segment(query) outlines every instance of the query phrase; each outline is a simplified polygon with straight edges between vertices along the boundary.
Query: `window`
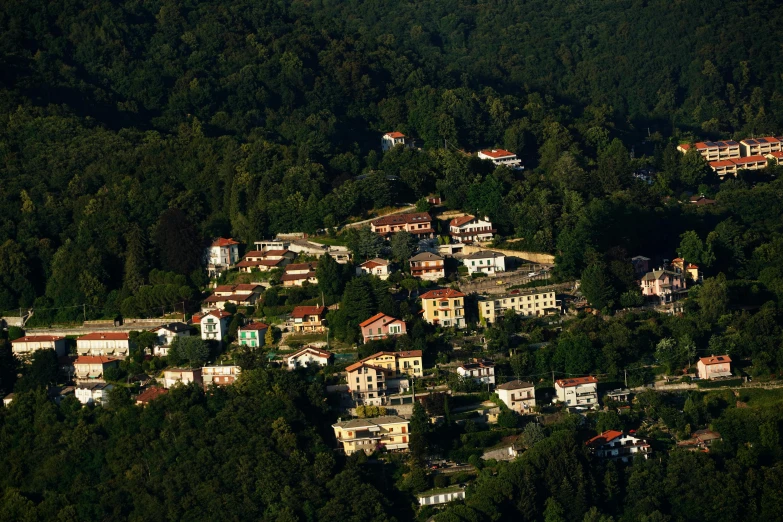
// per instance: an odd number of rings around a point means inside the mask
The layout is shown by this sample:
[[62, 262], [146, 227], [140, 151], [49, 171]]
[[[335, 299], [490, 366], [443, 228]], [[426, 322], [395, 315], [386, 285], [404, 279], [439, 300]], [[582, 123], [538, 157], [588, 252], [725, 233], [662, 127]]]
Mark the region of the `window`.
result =
[[393, 426], [392, 428], [391, 426], [388, 431], [390, 432], [388, 433], [392, 433], [394, 430]]
[[382, 329], [380, 328], [377, 329], [377, 334], [380, 335], [381, 335], [382, 331]]
[[433, 313], [433, 316], [436, 317], [440, 314], [439, 313], [436, 309]]
[[372, 382], [372, 376], [367, 376], [367, 382]]
[[419, 360], [414, 360], [414, 366], [418, 366], [419, 364]]
[[369, 391], [373, 390], [373, 386], [372, 384], [368, 384], [367, 387], [368, 391]]
[[360, 382], [360, 378], [358, 377], [356, 377], [356, 383], [358, 384]]

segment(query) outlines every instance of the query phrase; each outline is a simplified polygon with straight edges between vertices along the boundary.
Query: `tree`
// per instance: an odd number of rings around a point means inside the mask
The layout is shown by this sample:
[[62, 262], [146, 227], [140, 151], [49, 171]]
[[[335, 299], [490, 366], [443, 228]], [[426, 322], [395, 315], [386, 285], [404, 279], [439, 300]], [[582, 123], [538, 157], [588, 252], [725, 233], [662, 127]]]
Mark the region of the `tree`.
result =
[[419, 402], [414, 402], [412, 414], [410, 420], [410, 425], [409, 450], [412, 458], [419, 466], [422, 465], [426, 457], [428, 449], [428, 436], [430, 429], [430, 423], [424, 408]]
[[705, 246], [695, 231], [690, 230], [684, 233], [680, 236], [681, 240], [678, 250], [678, 255], [688, 262], [698, 264], [703, 267], [707, 267], [711, 266], [715, 259], [715, 257], [711, 249], [710, 245]]
[[408, 261], [415, 251], [417, 246], [417, 241], [408, 231], [401, 231], [394, 235], [391, 240], [391, 249], [393, 258], [398, 262], [404, 264]]
[[187, 217], [181, 210], [174, 208], [169, 208], [160, 215], [155, 230], [154, 237], [163, 268], [181, 274], [188, 274], [200, 266], [203, 258], [203, 243], [195, 228]]
[[410, 299], [412, 292], [419, 289], [421, 283], [419, 279], [409, 277], [402, 280], [400, 284], [404, 289], [408, 291], [408, 296]]
[[543, 427], [538, 422], [530, 422], [525, 427], [519, 438], [520, 442], [527, 448], [530, 448], [538, 442], [545, 439], [546, 437]]
[[706, 279], [703, 284], [699, 286], [694, 299], [699, 306], [702, 316], [708, 321], [714, 323], [722, 316], [728, 313], [730, 300], [729, 296], [728, 285], [724, 274], [720, 273], [716, 277]]
[[19, 363], [18, 359], [13, 355], [11, 343], [4, 339], [0, 339], [0, 391], [7, 393], [12, 391], [16, 382]]
[[582, 273], [581, 280], [581, 291], [591, 305], [596, 308], [601, 309], [607, 307], [611, 307], [614, 303], [614, 291], [607, 277], [605, 266], [600, 263], [593, 263], [586, 268]]
[[343, 273], [345, 269], [334, 258], [328, 255], [325, 255], [320, 257], [316, 272], [316, 276], [318, 280], [318, 288], [329, 301], [333, 302], [341, 296], [344, 290], [345, 284]]
[[57, 381], [59, 371], [59, 367], [57, 355], [55, 351], [51, 349], [44, 349], [33, 352], [29, 366], [26, 367], [22, 377], [16, 384], [15, 391], [22, 392], [36, 389], [42, 387], [47, 387]]
[[348, 245], [356, 258], [366, 260], [371, 258], [378, 257], [383, 246], [383, 238], [371, 230], [369, 226], [363, 226], [357, 230], [355, 229], [350, 229], [350, 233], [347, 236]]
[[198, 336], [176, 336], [172, 342], [169, 351], [169, 359], [179, 364], [183, 362], [187, 363], [191, 367], [196, 367], [201, 365], [208, 360], [210, 352], [208, 344]]
[[270, 324], [266, 331], [264, 339], [264, 344], [270, 348], [273, 344], [274, 346], [275, 338], [274, 329], [275, 327], [271, 325]]

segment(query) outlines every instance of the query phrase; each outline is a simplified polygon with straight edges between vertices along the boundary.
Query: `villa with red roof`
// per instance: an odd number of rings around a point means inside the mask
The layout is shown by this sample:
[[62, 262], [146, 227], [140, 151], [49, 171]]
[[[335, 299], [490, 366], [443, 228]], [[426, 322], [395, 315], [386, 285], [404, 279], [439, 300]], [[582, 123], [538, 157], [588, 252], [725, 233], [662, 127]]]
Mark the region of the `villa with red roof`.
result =
[[327, 311], [326, 307], [320, 306], [296, 306], [293, 310], [291, 315], [294, 331], [298, 333], [307, 332], [324, 332], [326, 328], [325, 319]]
[[452, 219], [449, 224], [449, 233], [455, 242], [460, 243], [479, 241], [491, 241], [496, 230], [493, 226], [488, 217], [481, 219], [471, 215], [457, 217]]
[[464, 301], [466, 295], [453, 289], [439, 289], [428, 291], [420, 296], [422, 303], [422, 315], [424, 320], [431, 324], [447, 327], [466, 328]]
[[698, 378], [706, 380], [727, 377], [732, 377], [731, 366], [731, 358], [727, 355], [713, 356], [700, 358], [697, 364]]
[[130, 346], [129, 333], [105, 332], [95, 332], [80, 337], [76, 339], [77, 347], [77, 354], [80, 356], [109, 356], [123, 358], [128, 356]]
[[212, 310], [202, 316], [200, 320], [201, 338], [204, 340], [213, 340], [222, 342], [228, 333], [228, 325], [232, 314], [223, 310]]
[[395, 131], [386, 133], [382, 137], [382, 151], [385, 152], [390, 150], [399, 145], [406, 147], [412, 147], [412, 142], [404, 134], [400, 132]]
[[222, 272], [231, 268], [239, 261], [239, 243], [231, 238], [216, 238], [206, 250], [205, 254], [207, 269], [211, 277], [218, 277]]
[[651, 448], [648, 442], [631, 434], [616, 430], [608, 430], [588, 440], [585, 444], [595, 456], [602, 459], [617, 460], [624, 462], [632, 461], [636, 455], [642, 455], [646, 460], [651, 452]]
[[80, 356], [73, 362], [74, 376], [77, 381], [102, 380], [105, 370], [111, 367], [115, 367], [119, 365], [119, 359], [102, 356], [86, 356]]
[[247, 346], [253, 348], [263, 346], [265, 343], [265, 336], [268, 329], [268, 325], [261, 322], [252, 322], [238, 328], [237, 336], [237, 340], [240, 346]]
[[429, 213], [425, 212], [416, 212], [412, 213], [397, 214], [385, 216], [372, 221], [370, 225], [371, 230], [376, 233], [384, 236], [402, 231], [406, 231], [415, 236], [420, 237], [433, 237], [435, 232], [432, 224], [433, 220]]
[[332, 352], [311, 346], [307, 346], [294, 353], [289, 355], [284, 358], [285, 364], [290, 371], [298, 368], [313, 366], [326, 366], [332, 363], [334, 359], [334, 355]]
[[318, 280], [316, 275], [317, 263], [311, 262], [303, 263], [290, 264], [285, 267], [285, 273], [280, 277], [284, 287], [297, 286], [302, 286], [306, 281], [310, 284], [317, 284]]
[[486, 149], [478, 152], [477, 155], [480, 159], [489, 160], [493, 162], [497, 166], [506, 166], [513, 169], [518, 170], [524, 169], [520, 160], [515, 153], [502, 149]]
[[554, 386], [556, 394], [555, 401], [563, 403], [570, 407], [577, 407], [598, 408], [597, 379], [591, 376], [573, 378], [559, 379], [555, 381]]
[[373, 275], [383, 280], [388, 279], [390, 272], [390, 265], [389, 261], [379, 258], [376, 258], [357, 265], [356, 270], [356, 275], [358, 276], [366, 274], [369, 275]]
[[26, 336], [16, 339], [11, 342], [13, 354], [22, 358], [31, 356], [34, 351], [46, 349], [51, 349], [55, 351], [58, 357], [67, 355], [67, 350], [65, 337], [59, 336], [38, 335], [36, 336]]
[[405, 322], [401, 320], [387, 315], [383, 313], [379, 313], [362, 322], [359, 325], [362, 331], [363, 340], [366, 343], [372, 340], [378, 340], [407, 333]]
[[149, 387], [136, 397], [135, 405], [145, 406], [155, 399], [169, 392], [167, 389], [160, 387]]

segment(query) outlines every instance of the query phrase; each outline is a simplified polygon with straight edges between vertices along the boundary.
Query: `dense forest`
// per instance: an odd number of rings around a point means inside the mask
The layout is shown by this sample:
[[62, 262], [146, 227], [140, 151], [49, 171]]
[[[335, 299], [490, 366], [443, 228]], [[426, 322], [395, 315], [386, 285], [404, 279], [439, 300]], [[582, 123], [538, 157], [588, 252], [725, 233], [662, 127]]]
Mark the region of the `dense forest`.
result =
[[[203, 240], [221, 234], [248, 242], [280, 232], [313, 231], [341, 224], [370, 211], [439, 191], [449, 207], [489, 214], [504, 237], [521, 237], [523, 248], [561, 254], [564, 278], [576, 276], [593, 261], [611, 264], [614, 258], [638, 254], [670, 256], [683, 232], [698, 228], [701, 235], [742, 236], [726, 248], [745, 260], [770, 239], [768, 227], [760, 237], [723, 213], [703, 219], [661, 202], [687, 191], [712, 193], [716, 183], [698, 156], [681, 156], [672, 148], [679, 141], [776, 133], [783, 122], [783, 82], [777, 57], [783, 8], [773, 3], [699, 2], [480, 2], [235, 2], [9, 2], [0, 7], [2, 195], [0, 220], [0, 310], [34, 307], [40, 323], [115, 315], [125, 300], [153, 284], [149, 274], [156, 268], [187, 277], [176, 291], [186, 297], [204, 282], [199, 269]], [[524, 176], [497, 169], [460, 152], [500, 145], [518, 153], [527, 166]], [[398, 129], [415, 138], [423, 152], [405, 150], [380, 155], [380, 133]], [[584, 233], [594, 236], [596, 252], [615, 252], [606, 259], [570, 259]], [[632, 169], [652, 165], [661, 172], [652, 186], [634, 181]], [[741, 205], [750, 179], [744, 179], [726, 199]], [[752, 204], [754, 212], [776, 212]], [[606, 235], [606, 225], [622, 228]]]

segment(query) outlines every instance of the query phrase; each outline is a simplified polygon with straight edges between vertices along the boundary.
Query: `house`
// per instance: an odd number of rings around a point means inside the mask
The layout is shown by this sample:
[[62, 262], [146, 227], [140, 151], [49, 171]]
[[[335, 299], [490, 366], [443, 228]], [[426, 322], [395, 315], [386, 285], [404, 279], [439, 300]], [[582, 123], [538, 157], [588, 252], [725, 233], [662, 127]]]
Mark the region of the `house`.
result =
[[411, 272], [411, 276], [425, 280], [436, 281], [445, 277], [445, 267], [444, 258], [436, 254], [429, 252], [422, 252], [409, 259]]
[[471, 362], [462, 364], [461, 366], [457, 367], [457, 374], [464, 378], [469, 378], [481, 384], [495, 384], [495, 365], [493, 361], [485, 359], [473, 359]]
[[356, 270], [356, 275], [359, 276], [366, 274], [375, 276], [383, 280], [389, 279], [390, 271], [390, 265], [389, 261], [379, 258], [375, 258], [373, 259], [357, 265]]
[[306, 282], [313, 285], [318, 283], [316, 275], [317, 263], [307, 262], [309, 263], [299, 263], [286, 266], [285, 271], [281, 278], [284, 287], [301, 286]]
[[384, 339], [392, 336], [403, 335], [407, 333], [406, 324], [404, 321], [395, 318], [382, 313], [378, 313], [359, 324], [362, 331], [363, 339], [364, 343], [374, 340]]
[[700, 278], [699, 269], [698, 265], [690, 263], [686, 263], [684, 259], [679, 257], [672, 260], [671, 264], [674, 269], [678, 272], [685, 275], [690, 279], [697, 282], [701, 280]]
[[200, 321], [201, 329], [201, 338], [204, 340], [214, 340], [220, 342], [227, 336], [229, 322], [232, 314], [223, 310], [213, 310], [203, 316]]
[[764, 155], [783, 150], [781, 147], [781, 141], [777, 138], [770, 136], [767, 137], [741, 140], [740, 145], [742, 149], [742, 156], [746, 157], [753, 156]]
[[464, 304], [465, 294], [452, 289], [440, 289], [429, 291], [421, 295], [422, 307], [422, 314], [425, 321], [431, 324], [447, 327], [453, 326], [459, 328], [465, 328], [466, 325]]
[[346, 247], [337, 245], [332, 245], [328, 247], [328, 255], [334, 259], [339, 264], [347, 264], [351, 259], [351, 254], [350, 250]]
[[370, 227], [373, 232], [384, 236], [402, 231], [406, 231], [415, 236], [420, 237], [434, 237], [435, 231], [432, 225], [433, 220], [429, 213], [425, 212], [418, 212], [414, 213], [396, 214], [387, 216], [374, 220], [370, 223]]
[[633, 267], [635, 276], [640, 277], [649, 271], [649, 266], [650, 258], [643, 256], [634, 256], [631, 260]]
[[189, 369], [181, 368], [175, 368], [171, 369], [164, 370], [164, 385], [167, 389], [171, 388], [180, 382], [185, 385], [192, 383], [195, 383], [199, 385], [203, 385], [202, 372], [202, 368]]
[[101, 382], [91, 382], [77, 385], [75, 389], [75, 396], [83, 405], [96, 404], [104, 404], [108, 402], [108, 394], [115, 386]]
[[626, 404], [630, 401], [630, 391], [627, 389], [615, 389], [605, 394], [604, 399], [605, 402], [610, 400], [616, 402]]
[[294, 331], [298, 333], [307, 332], [324, 332], [326, 329], [325, 319], [328, 308], [321, 306], [298, 306], [293, 309], [291, 316], [293, 323]]
[[378, 352], [361, 360], [345, 369], [350, 372], [350, 368], [362, 363], [372, 365], [388, 371], [391, 377], [395, 377], [404, 375], [413, 376], [419, 376], [423, 375], [422, 350], [408, 350], [410, 351], [390, 352], [386, 351]]
[[465, 488], [458, 485], [457, 485], [444, 488], [434, 489], [417, 494], [417, 498], [420, 506], [436, 505], [445, 504], [457, 500], [465, 500]]
[[489, 275], [494, 275], [497, 273], [505, 271], [505, 255], [492, 251], [477, 251], [463, 258], [462, 262], [468, 269], [468, 273], [471, 275], [475, 273], [483, 273]]
[[711, 199], [707, 198], [703, 195], [693, 196], [689, 199], [690, 203], [694, 204], [698, 206], [717, 204], [716, 200]]
[[103, 356], [86, 356], [78, 356], [73, 363], [74, 376], [77, 381], [96, 380], [102, 380], [104, 373], [109, 367], [119, 367], [119, 359], [115, 359]]
[[632, 461], [636, 455], [642, 455], [646, 460], [651, 452], [651, 447], [645, 440], [623, 432], [615, 430], [608, 430], [592, 438], [586, 442], [586, 445], [596, 457], [603, 459], [616, 460], [620, 460], [626, 462]]
[[516, 314], [529, 317], [550, 315], [559, 313], [561, 306], [554, 291], [532, 290], [514, 290], [507, 294], [492, 296], [481, 297], [478, 303], [479, 319], [484, 324], [494, 324], [505, 315], [507, 310], [513, 310]]
[[676, 300], [684, 292], [686, 287], [684, 278], [682, 274], [669, 270], [659, 269], [646, 273], [642, 278], [640, 282], [643, 295], [647, 297], [657, 297], [662, 305]]
[[439, 195], [430, 195], [426, 197], [427, 204], [428, 203], [432, 205], [435, 206], [441, 205], [443, 201], [442, 197]]
[[172, 323], [165, 324], [151, 330], [151, 332], [158, 334], [158, 338], [154, 347], [152, 355], [164, 357], [168, 355], [168, 351], [171, 344], [176, 337], [185, 336], [190, 336], [191, 332], [191, 327], [184, 323], [180, 322], [174, 322]]
[[352, 398], [356, 404], [375, 405], [382, 405], [386, 403], [387, 387], [387, 382], [395, 371], [361, 361], [351, 365], [346, 368], [346, 375], [348, 390]]
[[241, 272], [251, 273], [254, 269], [262, 272], [269, 271], [276, 268], [282, 268], [291, 262], [296, 256], [296, 254], [286, 249], [276, 249], [274, 250], [254, 250], [246, 253], [242, 260], [236, 265]]
[[155, 399], [169, 392], [166, 388], [158, 387], [149, 387], [136, 397], [135, 405], [145, 406]]
[[483, 219], [479, 219], [471, 215], [464, 216], [453, 218], [449, 223], [449, 233], [453, 240], [458, 243], [462, 243], [480, 241], [491, 241], [496, 230], [487, 216]]
[[284, 360], [286, 365], [289, 370], [293, 370], [301, 367], [318, 366], [327, 366], [333, 363], [334, 356], [331, 352], [317, 348], [308, 346], [303, 348], [296, 352], [285, 357]]
[[217, 277], [224, 271], [234, 266], [239, 260], [239, 243], [231, 238], [216, 238], [206, 250], [205, 255], [208, 273], [212, 277]]
[[511, 410], [521, 414], [530, 413], [536, 404], [535, 399], [535, 389], [534, 384], [517, 380], [515, 380], [497, 386], [495, 390], [501, 401]]
[[[693, 144], [693, 148], [708, 162], [723, 160], [729, 160], [741, 157], [740, 144], [732, 140], [711, 142], [698, 142]], [[685, 154], [692, 149], [691, 144], [682, 144], [677, 147], [677, 150]]]
[[238, 342], [241, 346], [248, 346], [252, 348], [264, 346], [265, 342], [265, 336], [268, 329], [268, 325], [260, 322], [251, 322], [246, 325], [239, 327], [237, 332]]
[[394, 131], [386, 133], [382, 136], [382, 151], [386, 152], [390, 150], [399, 145], [401, 145], [404, 147], [412, 147], [412, 141], [403, 134], [404, 133]]
[[513, 169], [518, 170], [525, 169], [521, 161], [516, 154], [503, 149], [486, 149], [478, 152], [477, 156], [481, 159], [492, 161], [497, 166], [506, 166]]
[[36, 335], [26, 336], [11, 341], [12, 353], [18, 357], [23, 358], [31, 356], [35, 351], [39, 350], [50, 349], [54, 350], [58, 357], [67, 355], [67, 349], [65, 337], [61, 336]]
[[91, 333], [77, 338], [77, 354], [80, 356], [84, 355], [99, 356], [110, 356], [124, 358], [128, 355], [130, 348], [129, 333], [105, 332], [107, 333]]
[[251, 283], [249, 284], [225, 285], [216, 286], [213, 290], [213, 294], [206, 298], [202, 303], [202, 311], [207, 311], [219, 309], [223, 309], [228, 302], [237, 306], [253, 306], [263, 293], [264, 289], [260, 284]]
[[363, 451], [368, 455], [378, 449], [384, 448], [389, 451], [404, 451], [408, 450], [409, 421], [399, 416], [382, 416], [368, 419], [355, 419], [336, 423], [332, 425], [339, 448], [343, 450], [345, 454], [349, 456], [357, 451]]
[[555, 381], [554, 386], [556, 395], [555, 400], [565, 404], [570, 407], [581, 407], [594, 408], [598, 407], [597, 379], [591, 375], [586, 377], [560, 379]]
[[691, 438], [677, 442], [677, 446], [689, 450], [696, 451], [709, 452], [709, 447], [716, 441], [722, 440], [721, 433], [714, 431], [705, 429], [695, 431], [691, 436]]
[[727, 355], [713, 356], [700, 358], [697, 364], [698, 378], [706, 380], [733, 376], [732, 375], [731, 368], [731, 358]]
[[223, 386], [233, 384], [238, 376], [241, 372], [241, 367], [234, 365], [221, 365], [217, 366], [206, 366], [201, 368], [201, 376], [204, 387], [206, 387], [212, 384], [219, 386]]

